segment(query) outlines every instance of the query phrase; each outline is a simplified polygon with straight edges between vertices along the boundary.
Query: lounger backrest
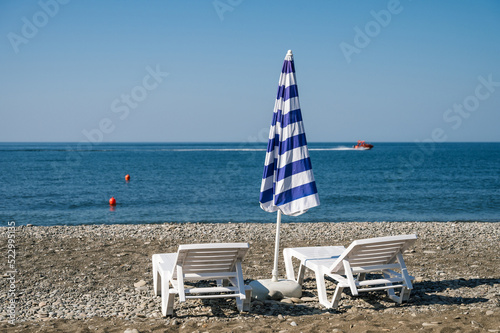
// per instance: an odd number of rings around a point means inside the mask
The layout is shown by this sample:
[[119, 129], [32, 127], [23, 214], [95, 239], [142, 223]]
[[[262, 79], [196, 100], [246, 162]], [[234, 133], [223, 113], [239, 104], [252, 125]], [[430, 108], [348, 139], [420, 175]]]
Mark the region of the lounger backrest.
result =
[[[212, 273], [231, 272], [235, 270], [234, 266], [237, 261], [242, 261], [249, 248], [249, 243], [218, 243], [216, 244], [200, 244], [180, 245], [177, 255], [177, 265], [181, 266], [184, 274], [194, 273], [198, 274], [207, 273]], [[177, 274], [175, 270], [173, 275]]]
[[355, 241], [351, 244], [331, 267], [330, 272], [342, 274], [344, 269], [343, 261], [347, 260], [351, 267], [359, 267], [390, 264], [395, 261], [398, 253], [401, 253], [413, 245], [417, 238], [417, 235], [401, 235], [397, 236], [392, 236], [358, 240]]

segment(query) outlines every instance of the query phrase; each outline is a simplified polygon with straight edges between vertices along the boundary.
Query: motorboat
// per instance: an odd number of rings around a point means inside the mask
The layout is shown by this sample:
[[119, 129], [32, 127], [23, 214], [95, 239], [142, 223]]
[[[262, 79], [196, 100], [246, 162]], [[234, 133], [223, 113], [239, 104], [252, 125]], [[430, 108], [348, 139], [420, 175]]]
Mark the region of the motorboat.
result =
[[360, 140], [358, 140], [357, 144], [353, 146], [354, 149], [367, 150], [372, 149], [373, 147], [373, 145], [365, 142], [366, 141]]

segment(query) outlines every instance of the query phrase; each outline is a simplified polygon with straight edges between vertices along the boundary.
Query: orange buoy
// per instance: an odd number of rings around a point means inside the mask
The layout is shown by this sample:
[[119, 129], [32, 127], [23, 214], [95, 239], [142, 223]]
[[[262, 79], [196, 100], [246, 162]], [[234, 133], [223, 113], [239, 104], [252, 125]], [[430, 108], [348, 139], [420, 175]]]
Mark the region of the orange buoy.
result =
[[112, 197], [111, 199], [110, 197], [109, 204], [112, 206], [116, 206], [116, 201], [114, 197]]
[[128, 182], [130, 180], [130, 176], [128, 173], [125, 177], [125, 180]]

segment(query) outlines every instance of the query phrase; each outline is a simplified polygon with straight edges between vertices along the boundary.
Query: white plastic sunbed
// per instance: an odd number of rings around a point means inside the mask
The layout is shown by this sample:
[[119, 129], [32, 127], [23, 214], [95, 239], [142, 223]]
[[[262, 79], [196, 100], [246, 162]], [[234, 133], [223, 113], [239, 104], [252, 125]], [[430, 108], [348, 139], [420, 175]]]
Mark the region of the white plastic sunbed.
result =
[[[314, 270], [318, 290], [319, 302], [327, 308], [337, 308], [343, 289], [350, 288], [351, 294], [356, 297], [361, 292], [377, 290], [387, 290], [388, 296], [397, 303], [408, 300], [410, 293], [413, 288], [411, 280], [414, 279], [408, 273], [402, 254], [405, 250], [412, 246], [417, 239], [417, 235], [401, 235], [358, 240], [354, 241], [347, 249], [342, 246], [335, 246], [288, 248], [284, 249], [285, 264], [288, 279], [295, 280], [292, 258], [294, 257], [300, 260], [300, 265], [298, 271], [297, 282], [302, 284], [305, 268]], [[336, 281], [337, 285], [331, 301], [328, 300], [325, 282], [325, 276], [329, 277]], [[370, 279], [369, 273], [381, 272], [383, 278]], [[401, 289], [398, 296], [393, 289]]]
[[[161, 293], [162, 303], [162, 312], [164, 316], [173, 314], [174, 297], [177, 293], [181, 303], [191, 298], [217, 298], [234, 297], [239, 311], [248, 311], [250, 307], [251, 287], [244, 285], [241, 263], [249, 248], [249, 243], [211, 243], [209, 244], [202, 244], [180, 245], [177, 253], [155, 254], [152, 257], [154, 292], [158, 297]], [[198, 288], [185, 287], [185, 281], [198, 281], [201, 280], [216, 280], [218, 286]]]

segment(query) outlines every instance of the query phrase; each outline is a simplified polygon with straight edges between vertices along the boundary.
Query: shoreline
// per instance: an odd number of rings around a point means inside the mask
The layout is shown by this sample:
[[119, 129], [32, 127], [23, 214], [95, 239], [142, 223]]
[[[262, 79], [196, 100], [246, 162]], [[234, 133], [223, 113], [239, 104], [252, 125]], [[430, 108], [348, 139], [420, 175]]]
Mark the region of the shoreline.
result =
[[[415, 277], [415, 284], [409, 302], [398, 305], [388, 299], [384, 293], [371, 293], [356, 298], [344, 293], [337, 311], [325, 309], [318, 304], [314, 277], [307, 272], [303, 291], [305, 300], [295, 304], [273, 301], [253, 302], [250, 313], [237, 314], [233, 300], [224, 300], [175, 302], [175, 317], [161, 318], [159, 298], [152, 295], [151, 255], [155, 253], [176, 252], [178, 245], [211, 242], [249, 242], [250, 249], [243, 263], [243, 270], [245, 281], [270, 277], [272, 267], [275, 231], [275, 223], [186, 223], [55, 226], [18, 226], [15, 231], [16, 259], [16, 325], [9, 324], [6, 309], [0, 313], [0, 327], [7, 332], [27, 332], [35, 328], [49, 332], [78, 330], [82, 325], [92, 326], [97, 330], [123, 332], [127, 327], [155, 331], [246, 331], [245, 326], [265, 332], [285, 330], [292, 332], [312, 330], [325, 331], [334, 329], [356, 332], [397, 328], [401, 331], [419, 328], [437, 332], [446, 329], [500, 331], [500, 224], [493, 222], [340, 222], [282, 223], [280, 248], [301, 246], [346, 245], [357, 239], [403, 234], [417, 233], [418, 239], [413, 249], [404, 254], [409, 273]], [[9, 300], [7, 278], [4, 273], [0, 295], [3, 310]], [[7, 252], [8, 227], [0, 227], [2, 247]], [[284, 278], [284, 262], [280, 254], [279, 275]], [[0, 265], [3, 273], [9, 270], [5, 259]], [[137, 287], [133, 285], [142, 280], [145, 286]]]
[[[15, 227], [73, 227], [96, 226], [118, 226], [139, 225], [146, 226], [163, 225], [167, 224], [171, 225], [180, 224], [178, 225], [191, 224], [198, 224], [202, 225], [207, 224], [211, 224], [215, 225], [222, 224], [238, 224], [275, 225], [276, 221], [275, 220], [267, 222], [243, 221], [226, 221], [220, 222], [206, 221], [195, 221], [177, 222], [173, 221], [151, 222], [118, 223], [89, 222], [74, 224], [53, 224], [49, 225], [28, 223], [20, 224], [13, 219], [7, 223], [15, 223]], [[321, 221], [317, 222], [313, 221], [306, 221], [298, 222], [282, 221], [282, 224], [330, 224], [366, 223], [425, 223], [433, 223], [437, 224], [444, 223], [500, 223], [500, 220], [493, 220], [489, 221], [485, 220], [466, 220], [428, 221], [405, 221], [400, 220], [396, 221]], [[9, 224], [0, 226], [0, 230], [11, 225]]]

